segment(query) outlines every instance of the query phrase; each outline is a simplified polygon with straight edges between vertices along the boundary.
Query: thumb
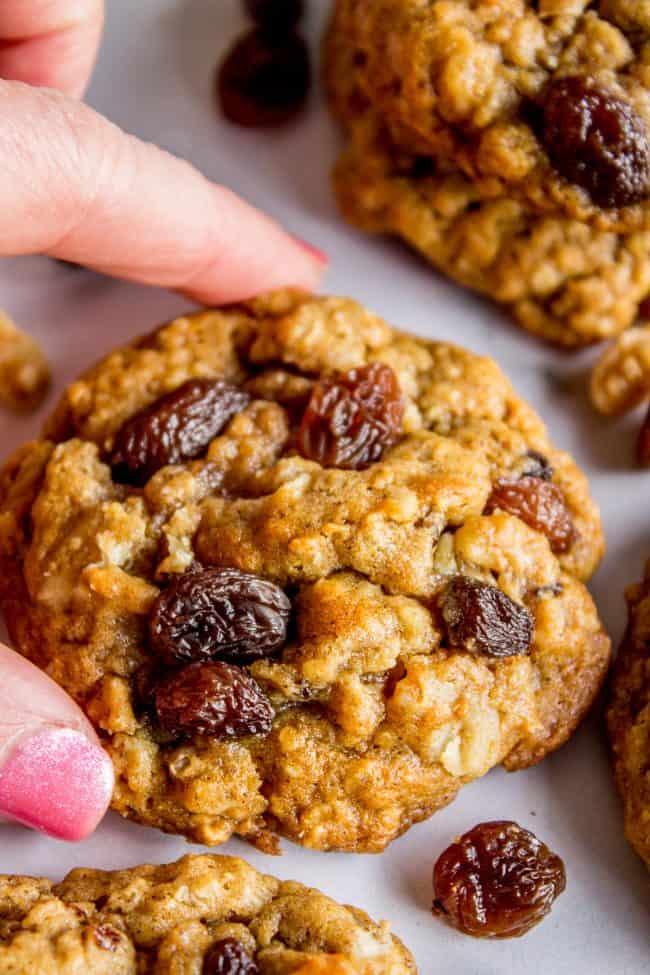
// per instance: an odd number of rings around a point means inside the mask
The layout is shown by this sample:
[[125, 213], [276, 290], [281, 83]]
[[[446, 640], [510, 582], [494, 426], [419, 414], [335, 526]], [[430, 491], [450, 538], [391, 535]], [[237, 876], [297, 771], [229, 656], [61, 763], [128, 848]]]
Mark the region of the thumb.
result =
[[52, 680], [21, 656], [0, 643], [0, 815], [61, 839], [81, 840], [92, 832], [106, 811], [112, 792], [114, 776], [112, 765], [85, 716], [73, 701]]

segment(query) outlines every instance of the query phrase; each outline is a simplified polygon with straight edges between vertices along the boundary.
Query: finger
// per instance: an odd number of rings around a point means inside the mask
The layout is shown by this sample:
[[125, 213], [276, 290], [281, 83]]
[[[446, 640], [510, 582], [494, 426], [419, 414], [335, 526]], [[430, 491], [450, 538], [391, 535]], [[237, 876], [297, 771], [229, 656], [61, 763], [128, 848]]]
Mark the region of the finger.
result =
[[95, 61], [103, 24], [103, 0], [0, 0], [0, 77], [20, 81], [39, 86], [57, 88], [73, 96], [83, 94]]
[[76, 704], [47, 676], [22, 657], [0, 644], [0, 815], [61, 839], [80, 840], [91, 833], [105, 813], [112, 793], [114, 774], [110, 759], [101, 747], [91, 726]]
[[143, 282], [178, 289], [202, 303], [219, 303], [242, 299], [267, 290], [290, 286], [313, 290], [325, 267], [325, 258], [281, 230], [274, 222], [224, 188], [208, 181], [188, 164], [155, 147], [128, 136], [86, 106], [56, 93], [0, 82], [0, 204], [3, 219], [0, 223], [0, 255], [42, 253], [91, 266], [101, 271]]

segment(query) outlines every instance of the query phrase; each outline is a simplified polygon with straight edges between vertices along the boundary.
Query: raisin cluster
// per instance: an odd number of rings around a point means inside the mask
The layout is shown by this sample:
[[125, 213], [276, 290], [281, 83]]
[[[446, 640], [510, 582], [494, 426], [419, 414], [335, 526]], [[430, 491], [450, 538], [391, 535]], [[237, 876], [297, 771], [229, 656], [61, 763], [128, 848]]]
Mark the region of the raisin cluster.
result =
[[244, 0], [245, 10], [257, 25], [237, 40], [222, 62], [218, 75], [218, 92], [223, 113], [229, 121], [247, 127], [278, 126], [292, 119], [302, 107], [309, 91], [311, 76], [309, 51], [304, 39], [297, 29], [297, 24], [303, 13], [303, 0]]
[[[265, 693], [243, 666], [253, 660], [278, 654], [286, 643], [291, 604], [283, 591], [276, 584], [235, 568], [192, 568], [171, 580], [153, 604], [148, 621], [149, 644], [157, 662], [168, 671], [152, 682], [143, 674], [143, 698], [152, 702], [159, 727], [173, 737], [205, 735], [219, 738], [269, 734], [275, 713]], [[301, 422], [298, 443], [304, 455], [323, 464], [358, 469], [376, 461], [401, 432], [403, 401], [397, 380], [391, 368], [377, 363], [316, 383]], [[230, 420], [250, 403], [249, 394], [221, 380], [193, 379], [159, 399], [126, 421], [116, 435], [109, 460], [116, 481], [142, 487], [160, 468], [199, 457]], [[260, 18], [266, 16], [264, 3], [250, 4]], [[287, 4], [286, 15], [288, 19], [299, 8]]]

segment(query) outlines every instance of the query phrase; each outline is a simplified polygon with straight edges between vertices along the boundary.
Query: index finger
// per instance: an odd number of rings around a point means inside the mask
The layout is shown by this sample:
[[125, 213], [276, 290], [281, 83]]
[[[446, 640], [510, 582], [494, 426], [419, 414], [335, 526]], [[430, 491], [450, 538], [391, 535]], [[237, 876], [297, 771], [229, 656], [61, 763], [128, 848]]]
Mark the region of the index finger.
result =
[[0, 77], [10, 80], [22, 81], [36, 86], [57, 88], [71, 95], [81, 96], [91, 74], [100, 40], [103, 22], [103, 0], [0, 0]]

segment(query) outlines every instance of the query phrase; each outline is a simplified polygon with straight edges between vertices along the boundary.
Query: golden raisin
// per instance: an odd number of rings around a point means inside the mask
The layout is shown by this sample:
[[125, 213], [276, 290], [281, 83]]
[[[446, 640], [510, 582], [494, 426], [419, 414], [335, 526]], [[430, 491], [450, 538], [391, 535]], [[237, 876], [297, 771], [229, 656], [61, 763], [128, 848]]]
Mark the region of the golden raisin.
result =
[[499, 509], [516, 516], [532, 528], [546, 536], [554, 553], [561, 554], [569, 551], [576, 538], [576, 533], [571, 515], [566, 506], [564, 494], [557, 485], [538, 476], [527, 475], [516, 481], [500, 480], [495, 484], [484, 509], [484, 514], [488, 515]]

